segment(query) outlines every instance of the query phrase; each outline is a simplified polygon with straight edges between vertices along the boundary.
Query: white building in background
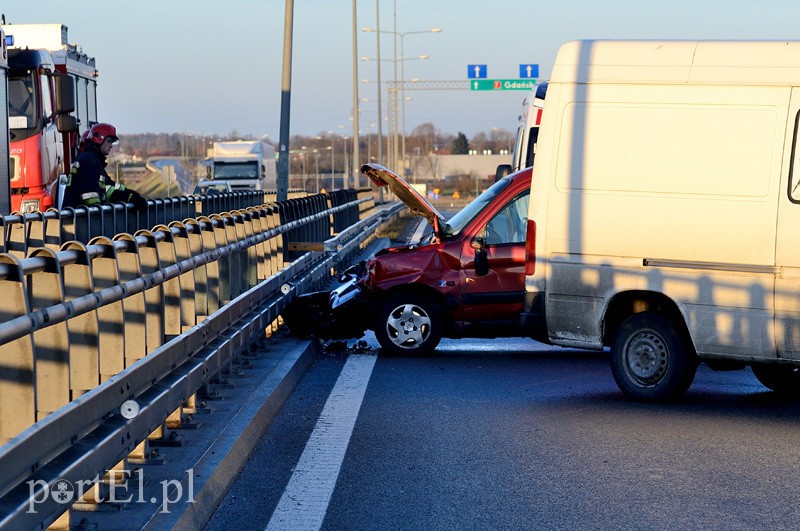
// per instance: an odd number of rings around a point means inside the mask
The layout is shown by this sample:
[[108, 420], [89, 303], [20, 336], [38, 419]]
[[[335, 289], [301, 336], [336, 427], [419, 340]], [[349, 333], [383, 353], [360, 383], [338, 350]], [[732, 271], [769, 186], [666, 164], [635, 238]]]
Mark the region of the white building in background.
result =
[[411, 174], [406, 176], [409, 181], [441, 181], [449, 177], [466, 175], [489, 179], [493, 179], [498, 165], [503, 164], [509, 164], [511, 160], [511, 154], [483, 155], [442, 155], [433, 154], [425, 156], [409, 156]]

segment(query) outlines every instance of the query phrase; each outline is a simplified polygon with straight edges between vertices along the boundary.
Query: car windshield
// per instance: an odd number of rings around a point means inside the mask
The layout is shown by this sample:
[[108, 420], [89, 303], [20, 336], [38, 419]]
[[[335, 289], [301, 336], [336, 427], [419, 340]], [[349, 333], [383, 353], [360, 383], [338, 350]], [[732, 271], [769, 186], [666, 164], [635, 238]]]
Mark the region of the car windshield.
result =
[[494, 184], [459, 212], [452, 216], [447, 222], [447, 226], [445, 230], [445, 237], [455, 237], [490, 203], [506, 188], [510, 185], [511, 181], [509, 178], [503, 178]]

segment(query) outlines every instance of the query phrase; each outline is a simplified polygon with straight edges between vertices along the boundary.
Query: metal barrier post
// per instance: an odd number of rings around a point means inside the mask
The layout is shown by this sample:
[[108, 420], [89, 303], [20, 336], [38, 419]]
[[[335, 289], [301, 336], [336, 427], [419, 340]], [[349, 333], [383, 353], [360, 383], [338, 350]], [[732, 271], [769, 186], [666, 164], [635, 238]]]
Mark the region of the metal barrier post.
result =
[[20, 216], [20, 221], [16, 222], [8, 221], [5, 227], [5, 238], [6, 236], [5, 244], [6, 252], [7, 252], [21, 259], [25, 257], [27, 253], [27, 232], [24, 217]]
[[[60, 322], [33, 332], [36, 349], [35, 368], [37, 415], [37, 421], [70, 402], [70, 378], [69, 355], [70, 347], [66, 322]], [[35, 271], [28, 276], [29, 303], [32, 312], [64, 303], [64, 299], [61, 268], [55, 251], [45, 248], [31, 249], [30, 258], [43, 258], [46, 263], [45, 269]]]
[[[125, 362], [126, 368], [147, 355], [146, 301], [144, 293], [129, 295], [123, 299], [125, 336]], [[117, 254], [117, 259], [121, 283], [125, 283], [136, 279], [142, 276], [138, 245], [132, 235], [124, 232], [113, 237], [113, 241], [122, 241], [127, 243], [125, 250]]]
[[[210, 315], [218, 310], [220, 306], [220, 266], [218, 261], [213, 261], [206, 264], [206, 288], [207, 310], [206, 316]], [[212, 220], [208, 217], [203, 216], [199, 218], [204, 252], [216, 250], [220, 246], [217, 239]]]
[[[125, 315], [123, 301], [117, 301], [110, 304], [104, 305], [97, 309], [99, 328], [99, 357], [100, 379], [101, 383], [122, 371], [125, 367], [126, 331], [125, 322]], [[102, 247], [104, 254], [92, 258], [91, 267], [94, 289], [98, 291], [120, 285], [120, 275], [116, 250], [113, 243], [109, 238], [101, 236], [90, 240], [89, 245], [98, 245]]]
[[[0, 345], [0, 402], [3, 406], [0, 410], [0, 444], [4, 443], [33, 424], [36, 420], [35, 369], [34, 361], [35, 351], [32, 333], [28, 333], [19, 339]], [[5, 321], [29, 313], [26, 284], [20, 261], [16, 256], [4, 252], [0, 257], [0, 263], [9, 269], [9, 274], [0, 280], [0, 298], [4, 304], [0, 307], [0, 320]]]
[[53, 208], [47, 210], [44, 220], [44, 242], [45, 246], [54, 250], [58, 251], [62, 244], [61, 233], [61, 225], [62, 223], [61, 212]]
[[[262, 241], [252, 247], [253, 253], [252, 259], [255, 259], [256, 275], [256, 283], [266, 278], [267, 264], [268, 264], [270, 249], [268, 241]], [[250, 224], [253, 234], [258, 235], [269, 230], [264, 215], [265, 209], [257, 207], [248, 207], [247, 210], [250, 220]]]
[[[180, 324], [179, 330], [182, 334], [191, 327], [197, 324], [197, 311], [195, 294], [196, 290], [195, 281], [195, 270], [183, 273], [179, 278], [180, 288]], [[178, 235], [172, 235], [176, 263], [189, 259], [193, 256], [188, 227], [182, 222], [176, 221], [169, 224], [170, 229], [177, 229]], [[197, 235], [198, 242], [202, 244], [198, 233]]]
[[[164, 301], [164, 286], [159, 284], [148, 288], [145, 293], [146, 352], [148, 354], [164, 344], [164, 332], [165, 328], [164, 319], [165, 306]], [[162, 270], [155, 236], [150, 230], [141, 230], [136, 232], [134, 236], [142, 236], [146, 238], [147, 243], [138, 247], [141, 275], [148, 275]]]
[[[192, 305], [192, 318], [194, 314], [194, 298], [191, 292], [187, 293], [184, 301], [184, 291], [181, 284], [192, 273], [185, 273], [179, 276], [169, 280], [163, 284], [164, 341], [168, 341], [181, 334], [183, 330], [183, 304], [191, 299]], [[177, 264], [178, 258], [175, 240], [171, 230], [166, 226], [160, 225], [153, 228], [154, 232], [164, 233], [164, 239], [157, 243], [157, 249], [162, 268]], [[184, 239], [188, 247], [188, 240]]]
[[[242, 252], [243, 268], [242, 280], [243, 284], [243, 290], [246, 291], [258, 284], [258, 268], [259, 258], [258, 254], [259, 250], [263, 251], [263, 245], [260, 243], [255, 245], [250, 246]], [[237, 235], [239, 240], [247, 239], [256, 235], [256, 220], [253, 215], [248, 209], [236, 211], [237, 229]]]
[[[193, 275], [195, 286], [195, 304], [196, 310], [195, 323], [199, 323], [209, 315], [209, 293], [212, 291], [209, 287], [208, 269], [207, 264], [194, 269]], [[187, 227], [193, 229], [188, 232], [188, 237], [191, 255], [195, 256], [206, 252], [205, 241], [207, 237], [198, 219], [189, 219], [184, 221]], [[210, 238], [213, 244], [213, 231]]]
[[[235, 252], [228, 255], [227, 263], [228, 267], [227, 276], [223, 277], [228, 279], [229, 292], [228, 296], [225, 300], [226, 303], [232, 300], [243, 292], [241, 288], [243, 280], [242, 275], [242, 252]], [[239, 241], [239, 237], [236, 227], [236, 221], [234, 216], [230, 211], [220, 214], [227, 244], [232, 244]]]
[[[97, 339], [99, 334], [98, 315], [96, 309], [87, 313], [74, 316], [67, 321], [70, 344], [70, 384], [73, 400], [99, 385], [100, 381], [99, 348]], [[69, 263], [62, 266], [64, 285], [64, 301], [68, 302], [74, 299], [94, 292], [91, 264], [89, 255], [85, 245], [79, 242], [67, 242], [62, 246], [62, 250], [76, 252], [80, 258], [74, 263]]]

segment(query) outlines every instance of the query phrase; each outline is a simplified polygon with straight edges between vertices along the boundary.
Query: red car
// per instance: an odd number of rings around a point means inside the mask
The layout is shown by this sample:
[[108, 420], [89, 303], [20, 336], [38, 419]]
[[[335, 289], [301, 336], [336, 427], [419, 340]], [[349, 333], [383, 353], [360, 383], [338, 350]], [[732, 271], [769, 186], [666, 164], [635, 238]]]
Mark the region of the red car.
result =
[[340, 277], [342, 285], [332, 291], [305, 295], [294, 302], [283, 316], [291, 330], [300, 335], [312, 334], [324, 338], [358, 338], [367, 329], [373, 330], [384, 352], [395, 354], [427, 354], [433, 351], [442, 337], [496, 337], [521, 335], [520, 320], [524, 297], [526, 229], [532, 169], [525, 169], [501, 179], [448, 221], [423, 197], [396, 174], [378, 164], [365, 164], [360, 170], [378, 186], [386, 186], [415, 213], [425, 218], [434, 230], [418, 244], [384, 249], [372, 259], [351, 268]]

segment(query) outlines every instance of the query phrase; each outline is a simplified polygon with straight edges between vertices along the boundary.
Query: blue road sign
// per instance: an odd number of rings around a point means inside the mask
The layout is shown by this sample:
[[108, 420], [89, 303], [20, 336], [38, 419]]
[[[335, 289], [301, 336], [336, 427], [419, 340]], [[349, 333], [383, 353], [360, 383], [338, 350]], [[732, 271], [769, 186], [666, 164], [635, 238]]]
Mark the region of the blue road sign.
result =
[[519, 64], [519, 78], [539, 78], [539, 64]]
[[487, 65], [476, 65], [467, 65], [467, 74], [469, 79], [487, 78]]

